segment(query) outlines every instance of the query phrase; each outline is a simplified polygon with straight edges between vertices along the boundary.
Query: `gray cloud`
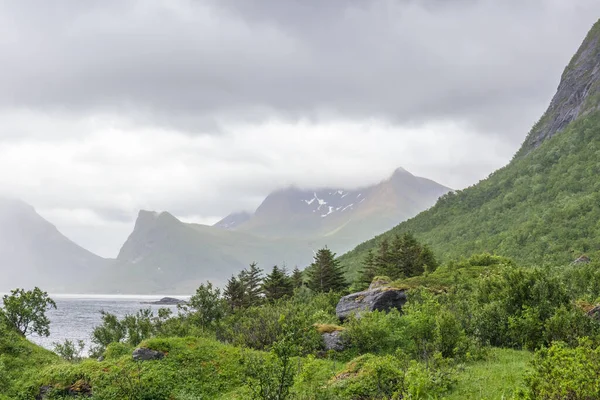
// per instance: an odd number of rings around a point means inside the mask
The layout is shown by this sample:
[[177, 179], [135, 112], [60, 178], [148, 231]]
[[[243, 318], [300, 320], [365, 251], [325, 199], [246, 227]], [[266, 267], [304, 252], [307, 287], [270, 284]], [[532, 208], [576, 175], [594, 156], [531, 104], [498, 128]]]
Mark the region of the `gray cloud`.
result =
[[193, 131], [218, 132], [222, 120], [262, 121], [276, 114], [285, 118], [346, 118], [381, 117], [397, 123], [419, 122], [448, 118], [468, 119], [480, 131], [521, 137], [523, 122], [532, 123], [531, 116], [551, 95], [563, 66], [600, 12], [600, 3], [592, 0], [569, 2], [555, 0], [517, 1], [403, 1], [399, 0], [282, 2], [271, 0], [194, 2], [190, 1], [106, 1], [84, 2], [65, 0], [53, 3], [26, 1], [5, 3], [0, 21], [0, 49], [4, 62], [0, 85], [0, 105], [49, 109], [125, 111], [139, 119]]
[[189, 221], [210, 222], [234, 210], [253, 209], [268, 192], [284, 185], [353, 187], [377, 182], [399, 166], [457, 189], [474, 183], [507, 162], [549, 102], [565, 65], [600, 14], [600, 2], [593, 0], [566, 1], [560, 0], [373, 0], [289, 1], [267, 0], [97, 0], [93, 1], [59, 0], [51, 2], [23, 0], [16, 2], [0, 2], [0, 185], [2, 192], [28, 201], [69, 236], [100, 254], [114, 256], [131, 229], [138, 209], [168, 210]]

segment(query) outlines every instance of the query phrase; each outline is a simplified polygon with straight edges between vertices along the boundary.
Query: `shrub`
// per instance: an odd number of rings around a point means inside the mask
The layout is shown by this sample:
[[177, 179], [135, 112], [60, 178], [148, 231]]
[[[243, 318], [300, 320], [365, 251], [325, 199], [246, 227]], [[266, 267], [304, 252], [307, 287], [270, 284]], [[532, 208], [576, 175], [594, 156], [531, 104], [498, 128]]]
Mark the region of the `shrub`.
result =
[[569, 348], [565, 343], [559, 342], [554, 343], [550, 348], [538, 350], [532, 363], [532, 371], [525, 376], [525, 388], [518, 393], [517, 398], [530, 400], [539, 399], [555, 400], [564, 399], [580, 400], [597, 399], [600, 394], [600, 387], [597, 377], [600, 373], [600, 347], [593, 345], [591, 341], [583, 339], [576, 348]]

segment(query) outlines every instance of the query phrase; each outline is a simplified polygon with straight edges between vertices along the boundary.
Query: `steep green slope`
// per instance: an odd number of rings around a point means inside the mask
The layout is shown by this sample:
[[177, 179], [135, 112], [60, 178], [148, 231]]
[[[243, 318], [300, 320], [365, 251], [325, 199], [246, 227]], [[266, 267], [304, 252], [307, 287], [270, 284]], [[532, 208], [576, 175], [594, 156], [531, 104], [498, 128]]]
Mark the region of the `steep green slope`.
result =
[[[525, 264], [562, 263], [569, 262], [582, 253], [592, 253], [600, 250], [600, 125], [598, 86], [600, 82], [597, 72], [600, 68], [600, 24], [596, 23], [563, 75], [558, 91], [543, 119], [532, 130], [520, 151], [509, 165], [495, 172], [475, 186], [443, 196], [434, 207], [363, 244], [340, 258], [352, 273], [359, 269], [367, 251], [377, 246], [381, 239], [409, 231], [428, 244], [443, 261], [485, 251], [511, 257]], [[563, 121], [561, 126], [543, 121]], [[557, 108], [557, 103], [570, 105]]]
[[21, 395], [27, 390], [23, 387], [28, 385], [35, 380], [41, 368], [54, 363], [58, 365], [62, 363], [57, 355], [30, 342], [5, 325], [1, 317], [0, 320], [0, 400], [16, 399], [17, 395]]

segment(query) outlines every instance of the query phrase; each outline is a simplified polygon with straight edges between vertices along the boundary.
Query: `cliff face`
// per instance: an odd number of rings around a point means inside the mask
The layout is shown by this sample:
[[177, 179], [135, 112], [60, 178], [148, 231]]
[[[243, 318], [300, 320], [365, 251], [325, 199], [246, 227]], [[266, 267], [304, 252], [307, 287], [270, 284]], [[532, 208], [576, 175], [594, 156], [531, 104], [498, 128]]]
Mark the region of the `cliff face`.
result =
[[543, 142], [561, 131], [571, 122], [581, 116], [598, 109], [600, 94], [600, 19], [592, 28], [564, 71], [556, 93], [547, 110], [542, 117], [531, 130], [516, 157], [526, 156]]

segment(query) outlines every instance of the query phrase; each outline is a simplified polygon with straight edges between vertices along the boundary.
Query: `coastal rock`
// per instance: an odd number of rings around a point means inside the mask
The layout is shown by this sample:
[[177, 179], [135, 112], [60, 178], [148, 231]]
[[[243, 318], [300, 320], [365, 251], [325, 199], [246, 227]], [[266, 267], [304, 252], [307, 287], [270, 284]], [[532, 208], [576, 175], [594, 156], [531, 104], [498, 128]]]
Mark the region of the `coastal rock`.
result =
[[138, 348], [133, 351], [132, 356], [134, 361], [142, 361], [159, 360], [164, 358], [165, 354], [159, 351], [153, 350], [146, 348]]
[[344, 344], [341, 335], [342, 331], [334, 331], [329, 333], [323, 333], [322, 335], [325, 346], [325, 350], [344, 351]]
[[360, 314], [361, 312], [378, 310], [387, 311], [393, 308], [400, 310], [407, 300], [406, 291], [402, 289], [386, 288], [379, 288], [355, 293], [342, 297], [336, 307], [336, 314], [339, 319], [343, 320], [353, 313]]
[[175, 305], [188, 303], [184, 300], [170, 297], [163, 297], [163, 298], [157, 301], [151, 302], [142, 302], [141, 304], [162, 305]]

